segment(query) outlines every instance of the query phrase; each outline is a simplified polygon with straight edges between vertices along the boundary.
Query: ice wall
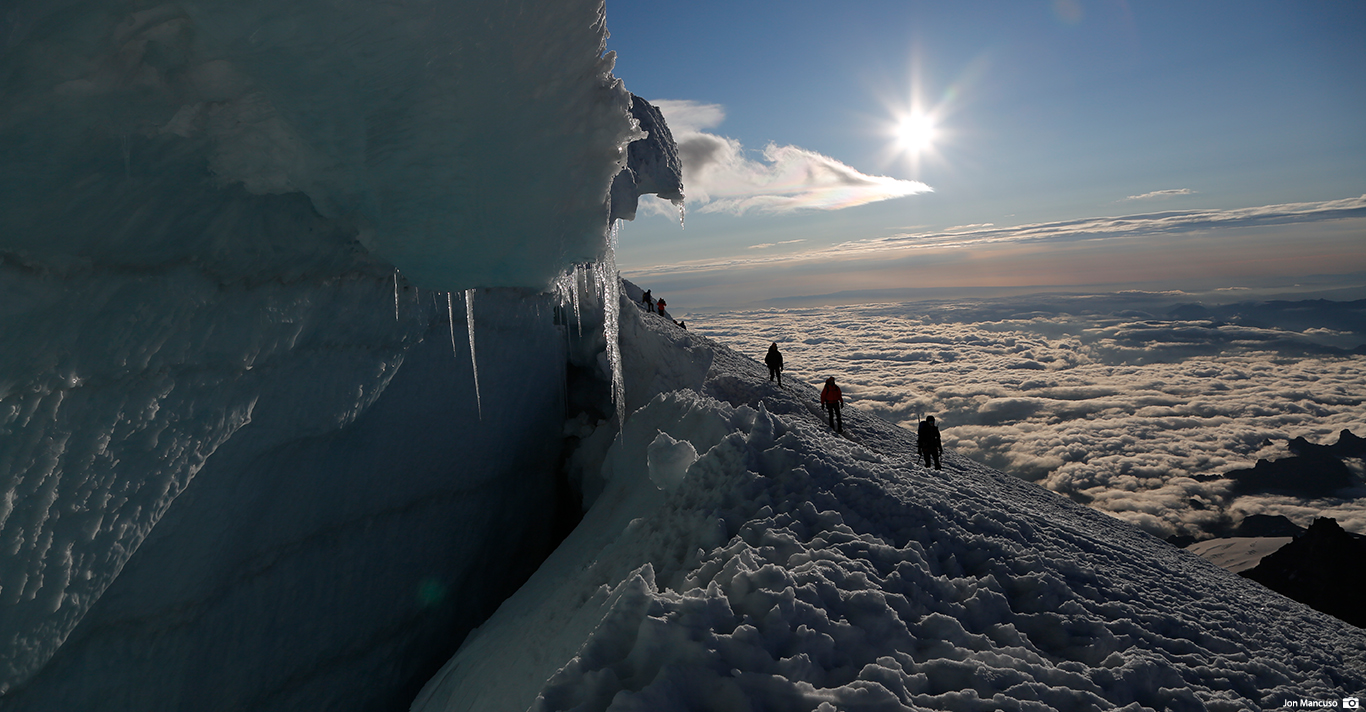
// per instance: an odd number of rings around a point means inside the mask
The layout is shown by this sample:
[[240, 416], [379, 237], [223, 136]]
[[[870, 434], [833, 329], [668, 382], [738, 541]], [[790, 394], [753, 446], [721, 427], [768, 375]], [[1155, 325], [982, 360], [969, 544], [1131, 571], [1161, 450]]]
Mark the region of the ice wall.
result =
[[[265, 448], [289, 439], [320, 435], [350, 422], [372, 402], [400, 365], [405, 351], [420, 338], [423, 315], [409, 307], [401, 321], [366, 316], [385, 291], [373, 264], [355, 258], [347, 272], [322, 271], [285, 281], [225, 282], [214, 272], [231, 268], [222, 261], [202, 265], [111, 264], [79, 255], [66, 255], [70, 262], [16, 258], [11, 252], [0, 263], [0, 326], [7, 338], [0, 360], [0, 543], [7, 554], [0, 563], [0, 690], [23, 681], [48, 659], [122, 569], [128, 559], [217, 449], [253, 422]], [[316, 218], [310, 225], [321, 232], [327, 226]]]
[[1, 28], [0, 185], [6, 208], [0, 215], [0, 248], [50, 260], [74, 253], [131, 263], [168, 262], [232, 244], [268, 253], [278, 247], [242, 233], [240, 222], [262, 219], [253, 196], [302, 193], [319, 213], [355, 233], [372, 253], [397, 266], [416, 285], [444, 290], [498, 286], [544, 288], [571, 262], [596, 260], [604, 246], [610, 180], [625, 166], [625, 144], [639, 135], [628, 115], [630, 96], [610, 73], [615, 57], [603, 53], [605, 33], [601, 0], [377, 3], [327, 0], [199, 0], [159, 6], [136, 0], [19, 1], [7, 3]]
[[[626, 163], [625, 144], [641, 136], [628, 114], [630, 96], [610, 74], [601, 1], [371, 3], [323, 0], [150, 3], [139, 0], [15, 0], [0, 13], [0, 437], [0, 703], [8, 709], [324, 708], [386, 704], [423, 676], [423, 659], [457, 640], [547, 542], [563, 414], [565, 345], [548, 301], [534, 295], [570, 264], [597, 260], [604, 252], [610, 182]], [[436, 307], [448, 291], [482, 287], [528, 288], [532, 291], [479, 292], [477, 335], [485, 416], [480, 422], [466, 347], [450, 352], [447, 310]]]
[[[267, 710], [393, 708], [406, 702], [435, 665], [534, 568], [552, 544], [559, 434], [562, 427], [563, 337], [551, 322], [546, 301], [494, 290], [480, 295], [481, 378], [499, 397], [485, 402], [481, 420], [471, 391], [469, 353], [451, 354], [444, 309], [431, 308], [431, 294], [400, 299], [405, 319], [419, 322], [413, 341], [393, 363], [378, 368], [374, 348], [360, 341], [343, 342], [338, 329], [323, 332], [338, 341], [297, 348], [251, 370], [265, 371], [248, 421], [218, 444], [140, 541], [126, 542], [133, 553], [87, 610], [73, 600], [63, 607], [84, 614], [50, 661], [3, 700], [4, 709]], [[369, 304], [343, 310], [350, 331], [367, 339], [392, 319], [385, 280], [373, 279], [365, 292]], [[65, 488], [85, 474], [74, 468], [55, 490], [53, 536], [58, 546], [71, 547], [67, 510], [80, 508]], [[355, 398], [357, 386], [374, 380], [394, 374], [365, 411], [327, 397]], [[214, 392], [193, 392], [192, 408], [213, 413], [221, 402]], [[153, 485], [114, 467], [114, 488]], [[76, 551], [119, 549], [109, 541], [76, 539]], [[43, 663], [36, 651], [20, 650], [17, 659]], [[89, 570], [103, 578], [108, 570], [97, 561]], [[190, 410], [177, 401], [164, 407], [171, 412]]]

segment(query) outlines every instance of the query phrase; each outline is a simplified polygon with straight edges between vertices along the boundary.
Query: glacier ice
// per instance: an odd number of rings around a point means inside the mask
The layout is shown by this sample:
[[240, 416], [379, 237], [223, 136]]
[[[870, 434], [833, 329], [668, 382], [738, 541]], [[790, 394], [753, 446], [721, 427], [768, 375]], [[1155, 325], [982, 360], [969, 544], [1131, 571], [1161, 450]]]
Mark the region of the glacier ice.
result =
[[0, 565], [0, 589], [6, 615], [0, 617], [0, 689], [26, 677], [51, 656], [205, 464], [227, 442], [254, 423], [260, 432], [285, 405], [261, 403], [262, 391], [270, 391], [285, 404], [299, 403], [292, 431], [302, 438], [349, 422], [381, 392], [417, 331], [416, 319], [374, 330], [367, 323], [334, 324], [322, 316], [329, 312], [368, 311], [364, 303], [375, 298], [372, 281], [355, 274], [345, 290], [313, 290], [311, 285], [263, 285], [251, 290], [224, 285], [191, 266], [131, 276], [105, 269], [67, 273], [49, 269], [32, 271], [7, 260], [0, 267], [6, 349], [0, 365], [3, 374], [0, 463], [6, 510], [0, 520], [0, 540], [9, 553]]
[[[251, 243], [268, 252], [278, 248], [243, 224], [271, 218], [257, 197], [304, 194], [316, 211], [355, 233], [370, 252], [398, 267], [411, 283], [444, 291], [478, 286], [544, 288], [571, 262], [597, 260], [606, 238], [609, 186], [626, 162], [626, 143], [641, 136], [630, 117], [630, 95], [611, 74], [615, 56], [604, 52], [604, 15], [601, 0], [501, 3], [378, 3], [293, 0], [288, 3], [205, 0], [151, 6], [123, 0], [15, 0], [6, 4], [2, 73], [9, 78], [0, 107], [0, 192], [9, 196], [0, 223], [7, 247], [49, 262], [77, 252], [137, 264], [175, 261], [210, 243]], [[292, 239], [306, 244], [317, 237], [299, 232]]]
[[[630, 96], [610, 74], [601, 2], [363, 3], [342, 1], [141, 3], [124, 0], [11, 1], [0, 17], [0, 328], [0, 546], [0, 691], [5, 709], [173, 708], [190, 698], [264, 709], [394, 702], [428, 659], [475, 625], [499, 587], [511, 585], [550, 542], [567, 348], [536, 294], [569, 265], [599, 260], [606, 247], [611, 179], [627, 165], [626, 143], [642, 136], [629, 116]], [[480, 297], [481, 382], [499, 394], [488, 410], [469, 398], [462, 354], [445, 355], [446, 334], [460, 319], [434, 302], [441, 291], [500, 286]], [[492, 538], [483, 516], [511, 527], [510, 537]], [[474, 441], [490, 450], [460, 454]]]
[[[489, 359], [480, 376], [499, 390], [499, 401], [480, 416], [468, 396], [470, 367], [464, 354], [452, 366], [444, 310], [404, 310], [401, 325], [374, 302], [391, 289], [386, 273], [377, 270], [332, 292], [313, 283], [236, 292], [190, 272], [177, 281], [112, 279], [104, 308], [76, 320], [51, 317], [81, 313], [80, 302], [100, 295], [89, 288], [68, 293], [69, 280], [34, 278], [26, 308], [70, 348], [72, 370], [39, 370], [3, 401], [19, 411], [0, 428], [7, 498], [14, 505], [1, 530], [13, 555], [0, 562], [6, 596], [0, 618], [7, 682], [4, 709], [172, 709], [182, 696], [265, 709], [319, 708], [344, 700], [399, 699], [414, 681], [391, 661], [449, 654], [450, 631], [473, 627], [535, 558], [550, 541], [557, 448], [519, 447], [519, 441], [556, 442], [562, 426], [563, 341], [523, 294], [484, 296], [480, 346]], [[189, 297], [196, 283], [204, 304], [164, 301], [167, 290]], [[138, 314], [152, 325], [130, 332], [127, 314]], [[471, 576], [482, 583], [454, 598], [439, 591], [458, 591]], [[11, 269], [2, 272], [8, 291], [21, 284]]]
[[630, 108], [632, 117], [646, 137], [630, 142], [627, 148], [627, 165], [613, 180], [611, 191], [611, 219], [633, 220], [636, 215], [639, 197], [644, 194], [653, 194], [674, 204], [679, 210], [681, 226], [684, 202], [682, 179], [682, 167], [672, 135], [659, 109], [642, 98], [632, 94]]

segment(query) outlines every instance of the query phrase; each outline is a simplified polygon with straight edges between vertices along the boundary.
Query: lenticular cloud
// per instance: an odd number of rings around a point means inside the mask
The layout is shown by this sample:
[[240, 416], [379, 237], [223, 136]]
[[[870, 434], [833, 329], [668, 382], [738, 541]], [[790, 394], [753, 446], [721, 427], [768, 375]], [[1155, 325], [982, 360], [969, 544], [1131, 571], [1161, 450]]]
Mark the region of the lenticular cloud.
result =
[[702, 131], [720, 124], [724, 117], [724, 109], [718, 105], [681, 101], [655, 101], [674, 130], [690, 201], [698, 203], [700, 212], [726, 212], [741, 214], [751, 211], [779, 213], [803, 209], [834, 210], [932, 191], [929, 186], [921, 182], [865, 174], [829, 156], [794, 146], [768, 144], [757, 159], [749, 157], [740, 141]]

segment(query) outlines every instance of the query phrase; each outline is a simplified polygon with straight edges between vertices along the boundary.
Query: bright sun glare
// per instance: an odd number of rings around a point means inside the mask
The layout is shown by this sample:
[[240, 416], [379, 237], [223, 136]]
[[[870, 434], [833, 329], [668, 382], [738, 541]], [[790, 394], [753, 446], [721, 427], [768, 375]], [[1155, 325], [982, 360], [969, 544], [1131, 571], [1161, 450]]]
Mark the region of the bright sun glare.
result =
[[905, 116], [898, 121], [896, 128], [896, 140], [901, 149], [912, 154], [917, 154], [930, 148], [934, 142], [936, 131], [933, 119], [928, 115], [916, 113]]

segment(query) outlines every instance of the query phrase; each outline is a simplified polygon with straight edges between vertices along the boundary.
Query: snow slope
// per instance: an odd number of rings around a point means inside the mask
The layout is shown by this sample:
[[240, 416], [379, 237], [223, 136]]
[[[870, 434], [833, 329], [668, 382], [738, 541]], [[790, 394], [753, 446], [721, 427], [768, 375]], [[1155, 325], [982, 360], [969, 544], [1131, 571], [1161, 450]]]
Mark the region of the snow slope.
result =
[[1240, 573], [1257, 566], [1261, 559], [1290, 543], [1295, 537], [1231, 537], [1211, 539], [1191, 544], [1186, 550], [1234, 573]]
[[944, 471], [927, 470], [916, 461], [913, 434], [852, 409], [846, 416], [847, 439], [829, 432], [815, 407], [816, 390], [794, 378], [779, 390], [758, 363], [632, 307], [624, 298], [622, 348], [625, 362], [651, 365], [626, 383], [635, 403], [620, 438], [606, 431], [586, 438], [581, 449], [602, 452], [605, 488], [572, 535], [424, 689], [412, 708], [420, 712], [519, 710], [702, 710], [1273, 709], [1300, 698], [1334, 700], [1366, 691], [1366, 633], [1269, 591], [1099, 512], [947, 452]]

